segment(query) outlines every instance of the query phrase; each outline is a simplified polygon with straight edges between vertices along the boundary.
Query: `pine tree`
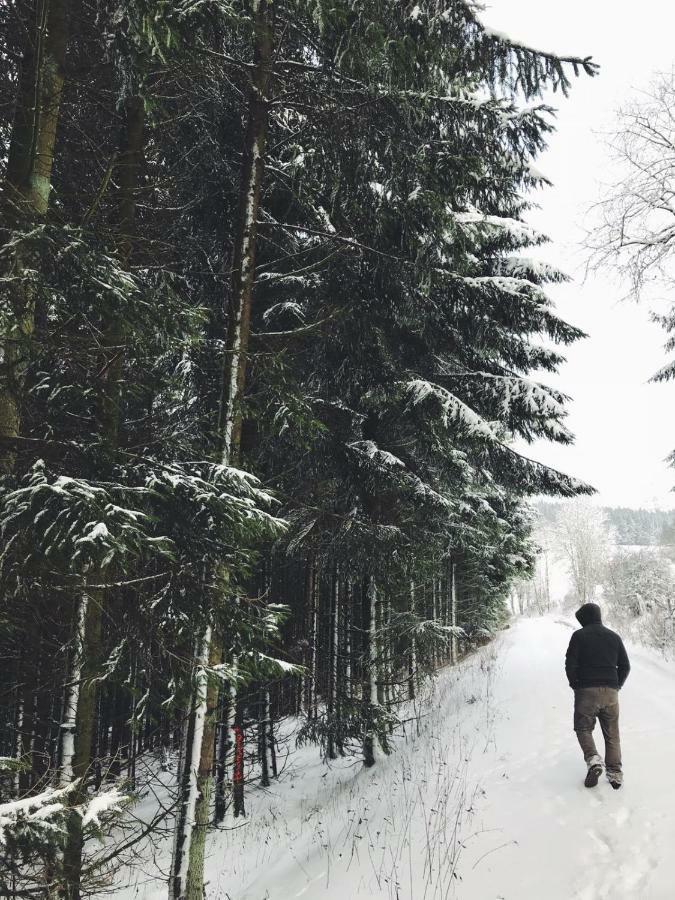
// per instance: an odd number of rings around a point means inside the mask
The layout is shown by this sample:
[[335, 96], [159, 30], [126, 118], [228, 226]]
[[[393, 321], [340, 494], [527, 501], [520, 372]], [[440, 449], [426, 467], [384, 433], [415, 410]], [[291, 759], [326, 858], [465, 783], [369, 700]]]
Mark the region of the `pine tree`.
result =
[[[284, 715], [300, 715], [300, 740], [317, 741], [325, 757], [358, 752], [368, 766], [389, 749], [402, 702], [418, 693], [425, 677], [501, 626], [511, 585], [532, 571], [534, 550], [524, 498], [541, 492], [570, 497], [589, 488], [516, 452], [515, 439], [569, 441], [565, 396], [532, 378], [535, 371], [555, 372], [563, 347], [582, 333], [558, 318], [545, 291], [562, 273], [525, 255], [544, 239], [525, 224], [532, 192], [544, 183], [531, 166], [552, 129], [551, 111], [536, 98], [546, 88], [568, 89], [573, 70], [595, 71], [589, 60], [562, 60], [521, 46], [482, 27], [471, 4], [340, 0], [151, 4], [78, 8], [68, 30], [40, 32], [42, 59], [24, 58], [32, 79], [55, 53], [76, 77], [44, 82], [40, 190], [44, 208], [8, 202], [2, 236], [2, 332], [5, 342], [0, 396], [2, 625], [0, 642], [11, 673], [1, 712], [11, 724], [0, 751], [13, 761], [10, 795], [28, 801], [28, 818], [57, 790], [70, 790], [58, 821], [70, 823], [68, 841], [36, 835], [22, 888], [40, 882], [75, 899], [103, 872], [86, 865], [89, 801], [143, 785], [142, 764], [179, 754], [170, 894], [202, 897], [207, 825], [244, 810], [247, 759], [257, 755], [263, 783], [275, 777], [274, 722]], [[13, 54], [6, 54], [0, 76], [15, 98], [17, 118], [2, 106], [0, 136], [17, 147], [30, 110]], [[15, 45], [29, 10], [19, 3]], [[7, 171], [2, 201], [18, 190]]]

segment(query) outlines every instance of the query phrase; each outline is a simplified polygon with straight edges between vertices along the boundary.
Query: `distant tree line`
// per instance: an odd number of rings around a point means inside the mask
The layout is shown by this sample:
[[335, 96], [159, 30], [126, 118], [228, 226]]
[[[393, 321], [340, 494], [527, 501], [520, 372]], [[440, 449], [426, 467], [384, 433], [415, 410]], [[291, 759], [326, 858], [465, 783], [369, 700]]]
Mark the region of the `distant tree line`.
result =
[[637, 545], [641, 546], [656, 545], [675, 545], [675, 511], [669, 510], [656, 510], [619, 508], [603, 508], [608, 522], [616, 537], [617, 543], [624, 545]]
[[[647, 546], [654, 545], [675, 545], [675, 510], [663, 510], [623, 507], [598, 507], [610, 533], [610, 538], [619, 545]], [[536, 508], [546, 523], [553, 524], [558, 520], [561, 507], [556, 503], [542, 501], [537, 503]]]

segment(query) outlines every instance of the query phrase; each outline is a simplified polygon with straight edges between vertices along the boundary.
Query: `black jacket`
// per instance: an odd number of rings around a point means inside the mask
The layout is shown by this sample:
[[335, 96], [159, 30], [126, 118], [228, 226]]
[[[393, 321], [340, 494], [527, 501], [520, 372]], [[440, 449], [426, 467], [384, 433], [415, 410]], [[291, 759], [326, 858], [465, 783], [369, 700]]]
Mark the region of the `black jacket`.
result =
[[602, 624], [600, 608], [596, 604], [586, 603], [577, 611], [576, 617], [583, 627], [572, 634], [566, 656], [566, 673], [571, 688], [602, 686], [621, 688], [629, 674], [630, 666], [627, 654], [620, 636]]

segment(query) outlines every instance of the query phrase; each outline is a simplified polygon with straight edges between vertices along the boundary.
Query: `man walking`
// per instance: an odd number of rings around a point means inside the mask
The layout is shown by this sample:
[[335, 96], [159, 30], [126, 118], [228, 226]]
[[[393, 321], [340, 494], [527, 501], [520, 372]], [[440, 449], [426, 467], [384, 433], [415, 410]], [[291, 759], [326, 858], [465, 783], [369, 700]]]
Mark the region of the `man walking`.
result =
[[574, 728], [588, 768], [585, 787], [595, 787], [602, 772], [603, 762], [597, 751], [592, 732], [598, 717], [605, 743], [605, 766], [608, 779], [613, 789], [619, 789], [623, 782], [619, 728], [619, 711], [618, 692], [628, 676], [630, 669], [628, 657], [620, 636], [602, 624], [600, 607], [593, 603], [585, 603], [575, 614], [582, 628], [573, 633], [566, 653], [566, 673], [570, 686], [575, 690]]

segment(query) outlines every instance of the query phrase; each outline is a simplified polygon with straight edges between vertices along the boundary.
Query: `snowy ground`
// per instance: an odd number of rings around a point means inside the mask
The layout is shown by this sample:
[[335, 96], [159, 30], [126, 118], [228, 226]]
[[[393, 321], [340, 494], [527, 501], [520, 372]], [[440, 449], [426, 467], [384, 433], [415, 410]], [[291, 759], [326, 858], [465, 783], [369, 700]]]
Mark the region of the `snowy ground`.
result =
[[[581, 782], [583, 770], [571, 725], [571, 694], [562, 675], [562, 659], [571, 631], [570, 625], [552, 619], [534, 619], [521, 621], [502, 643], [504, 667], [495, 695], [500, 709], [492, 752], [476, 763], [485, 794], [474, 822], [486, 830], [467, 850], [461, 896], [473, 900], [526, 900], [545, 897], [549, 900], [638, 900], [665, 900], [674, 897], [672, 848], [675, 837], [675, 784], [672, 777], [672, 760], [675, 744], [675, 669], [648, 651], [631, 649], [633, 671], [621, 695], [625, 787], [616, 793], [603, 780], [595, 790], [585, 789]], [[482, 853], [499, 846], [498, 834], [503, 846], [476, 864]]]
[[[563, 675], [563, 658], [572, 625], [554, 617], [521, 620], [481, 653], [437, 679], [428, 713], [418, 727], [411, 722], [395, 753], [367, 772], [350, 760], [328, 769], [317, 760], [316, 748], [302, 748], [289, 758], [283, 778], [268, 791], [251, 792], [248, 821], [238, 829], [220, 831], [209, 843], [207, 898], [223, 900], [348, 900], [359, 897], [435, 900], [454, 897], [470, 900], [672, 900], [675, 869], [671, 850], [675, 836], [675, 786], [671, 761], [675, 750], [675, 668], [647, 651], [632, 650], [633, 673], [621, 695], [626, 783], [617, 793], [604, 781], [593, 791], [582, 787], [584, 768], [571, 726], [571, 694]], [[117, 883], [128, 900], [154, 900], [167, 895], [155, 863], [148, 863]], [[168, 847], [154, 840], [153, 854], [162, 869]]]

